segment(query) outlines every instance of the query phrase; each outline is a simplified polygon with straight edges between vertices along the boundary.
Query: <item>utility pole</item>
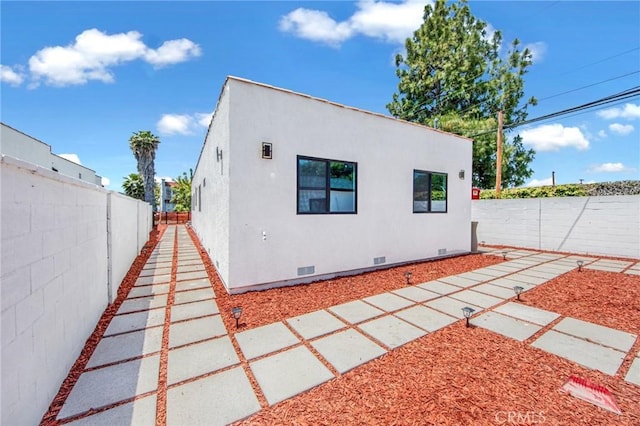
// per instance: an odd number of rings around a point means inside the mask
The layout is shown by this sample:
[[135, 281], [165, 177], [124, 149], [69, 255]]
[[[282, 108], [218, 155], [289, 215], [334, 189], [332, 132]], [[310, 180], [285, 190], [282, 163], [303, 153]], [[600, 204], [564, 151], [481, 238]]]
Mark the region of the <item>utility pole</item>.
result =
[[555, 171], [552, 171], [552, 186], [555, 186]]
[[501, 188], [502, 174], [502, 161], [503, 141], [502, 142], [503, 135], [503, 113], [501, 109], [498, 113], [498, 125], [497, 144], [496, 167], [496, 198], [499, 198]]

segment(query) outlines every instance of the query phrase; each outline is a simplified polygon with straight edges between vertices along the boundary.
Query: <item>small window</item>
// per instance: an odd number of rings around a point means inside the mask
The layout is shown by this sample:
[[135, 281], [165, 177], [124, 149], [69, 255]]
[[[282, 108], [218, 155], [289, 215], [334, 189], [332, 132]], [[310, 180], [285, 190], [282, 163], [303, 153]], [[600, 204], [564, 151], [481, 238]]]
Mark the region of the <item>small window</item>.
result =
[[298, 156], [297, 161], [297, 214], [352, 214], [357, 212], [357, 163], [329, 160]]
[[413, 213], [447, 212], [447, 174], [443, 173], [430, 172], [426, 171], [414, 170], [413, 177]]

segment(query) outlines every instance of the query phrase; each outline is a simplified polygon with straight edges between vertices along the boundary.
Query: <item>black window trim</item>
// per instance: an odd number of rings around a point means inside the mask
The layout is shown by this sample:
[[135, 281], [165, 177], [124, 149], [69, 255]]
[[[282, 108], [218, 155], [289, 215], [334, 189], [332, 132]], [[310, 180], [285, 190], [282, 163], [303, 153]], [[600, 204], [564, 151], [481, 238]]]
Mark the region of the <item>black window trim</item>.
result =
[[[296, 160], [296, 213], [299, 215], [344, 215], [357, 214], [358, 210], [358, 177], [357, 173], [358, 169], [358, 163], [354, 161], [331, 159], [307, 156], [303, 155], [297, 155]], [[354, 168], [355, 185], [353, 190], [342, 189], [340, 188], [333, 189], [334, 191], [349, 192], [354, 192], [354, 210], [349, 212], [342, 211], [332, 212], [330, 207], [331, 177], [329, 170], [331, 162], [352, 164]], [[327, 163], [327, 169], [325, 186], [323, 188], [307, 187], [300, 187], [300, 160], [320, 161]], [[300, 211], [300, 190], [316, 190], [325, 189], [328, 211], [322, 212]]]
[[[448, 173], [444, 172], [440, 172], [417, 169], [413, 169], [412, 179], [413, 187], [412, 196], [413, 214], [439, 214], [448, 213]], [[445, 177], [445, 185], [446, 189], [445, 194], [445, 210], [441, 211], [433, 211], [431, 204], [432, 199], [431, 194], [432, 176], [433, 174], [442, 175]], [[428, 201], [427, 207], [427, 211], [416, 211], [415, 206], [415, 176], [416, 172], [423, 173], [427, 174]]]

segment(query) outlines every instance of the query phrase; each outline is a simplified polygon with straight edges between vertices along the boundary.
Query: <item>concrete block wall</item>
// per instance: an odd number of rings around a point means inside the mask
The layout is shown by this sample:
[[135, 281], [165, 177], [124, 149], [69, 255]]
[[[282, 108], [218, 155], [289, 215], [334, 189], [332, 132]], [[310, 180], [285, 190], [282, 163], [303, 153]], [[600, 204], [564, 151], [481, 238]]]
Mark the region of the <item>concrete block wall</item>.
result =
[[[121, 233], [133, 230], [133, 242], [122, 240], [122, 248], [128, 257], [120, 256], [112, 262], [111, 271], [120, 271], [131, 264], [136, 255], [138, 232], [135, 228], [139, 218], [136, 201], [113, 195], [98, 186], [82, 182], [4, 155], [0, 164], [0, 223], [1, 343], [1, 424], [38, 424], [109, 302], [109, 268], [107, 226], [109, 197], [119, 200], [112, 206], [113, 227]], [[133, 217], [125, 217], [120, 211], [133, 211]], [[122, 221], [136, 223], [123, 225]]]
[[513, 246], [537, 249], [619, 257], [640, 258], [640, 195], [625, 196], [577, 197], [542, 198], [534, 199], [477, 200], [472, 203], [472, 220], [478, 222], [477, 235], [479, 243]]

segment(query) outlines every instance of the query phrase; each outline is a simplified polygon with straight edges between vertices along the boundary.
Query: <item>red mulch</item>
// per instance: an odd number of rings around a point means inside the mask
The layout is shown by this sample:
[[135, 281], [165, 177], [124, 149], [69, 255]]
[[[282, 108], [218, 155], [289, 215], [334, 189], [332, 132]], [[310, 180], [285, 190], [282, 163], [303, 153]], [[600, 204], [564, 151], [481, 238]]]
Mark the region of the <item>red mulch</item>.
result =
[[534, 306], [568, 316], [639, 335], [640, 331], [640, 276], [584, 269], [581, 273], [575, 270], [554, 279], [522, 295], [522, 302]]
[[324, 281], [229, 296], [208, 257], [204, 256], [205, 265], [213, 282], [219, 308], [223, 315], [229, 317], [232, 306], [241, 306], [243, 310], [241, 321], [241, 329], [246, 330], [278, 321], [377, 294], [405, 287], [407, 286], [404, 274], [408, 271], [412, 272], [411, 283], [417, 284], [503, 262], [502, 258], [477, 254], [418, 263]]

